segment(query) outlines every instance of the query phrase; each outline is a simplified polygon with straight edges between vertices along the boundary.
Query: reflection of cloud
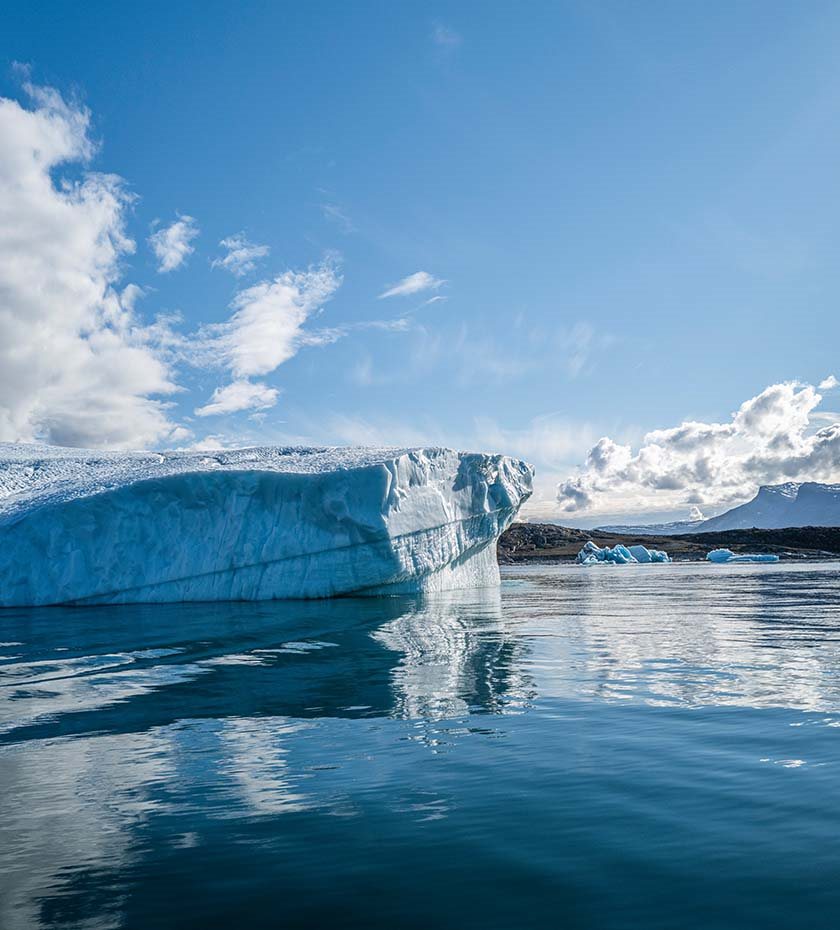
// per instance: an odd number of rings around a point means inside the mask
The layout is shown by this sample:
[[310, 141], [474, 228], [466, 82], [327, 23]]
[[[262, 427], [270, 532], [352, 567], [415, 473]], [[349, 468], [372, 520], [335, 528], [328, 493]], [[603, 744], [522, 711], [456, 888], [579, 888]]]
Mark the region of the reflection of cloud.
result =
[[[30, 930], [41, 925], [43, 900], [79, 892], [74, 886], [79, 870], [118, 870], [127, 868], [136, 857], [136, 831], [160, 805], [151, 798], [158, 785], [172, 778], [173, 771], [166, 741], [160, 734], [143, 733], [81, 739], [41, 741], [7, 749], [0, 756], [0, 844], [3, 865], [0, 876], [0, 925], [6, 930]], [[117, 892], [97, 899], [95, 907], [81, 909], [72, 922], [75, 929], [94, 930], [121, 925], [120, 913], [126, 897]]]
[[255, 814], [276, 814], [303, 811], [311, 805], [297, 788], [288, 766], [286, 739], [314, 726], [314, 724], [274, 717], [270, 718], [234, 718], [225, 720], [219, 734], [224, 744], [222, 772], [235, 782], [238, 800]]
[[[840, 584], [823, 571], [816, 581], [812, 566], [732, 566], [722, 572], [703, 564], [697, 566], [679, 565], [629, 567], [629, 572], [567, 567], [527, 576], [540, 585], [540, 599], [552, 619], [549, 625], [534, 619], [527, 630], [533, 644], [532, 667], [540, 696], [593, 700], [623, 700], [658, 705], [768, 707], [787, 707], [811, 711], [834, 712], [840, 708], [840, 685], [833, 671], [840, 663], [840, 646], [835, 641], [835, 607]], [[817, 601], [812, 596], [818, 584], [823, 596]]]

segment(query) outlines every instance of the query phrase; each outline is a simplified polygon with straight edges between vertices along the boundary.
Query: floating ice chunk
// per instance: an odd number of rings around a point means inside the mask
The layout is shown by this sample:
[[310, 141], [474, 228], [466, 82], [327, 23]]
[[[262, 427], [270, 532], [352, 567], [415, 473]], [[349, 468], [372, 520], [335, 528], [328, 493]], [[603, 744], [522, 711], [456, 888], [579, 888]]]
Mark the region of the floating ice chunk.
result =
[[630, 552], [639, 563], [666, 563], [672, 561], [667, 553], [661, 550], [649, 549], [641, 544], [628, 547]]
[[779, 556], [774, 554], [742, 554], [736, 555], [731, 550], [724, 548], [718, 548], [710, 551], [707, 555], [707, 560], [716, 563], [742, 563], [753, 562], [760, 563], [779, 562]]
[[531, 491], [532, 467], [505, 456], [462, 453], [444, 449], [259, 448], [207, 453], [103, 453], [30, 445], [0, 444], [0, 606], [306, 598], [350, 594], [404, 593], [499, 584], [495, 542]]
[[612, 561], [614, 561], [619, 564], [625, 564], [635, 562], [637, 561], [627, 547], [621, 544], [618, 544], [610, 550], [608, 546], [606, 552], [611, 553], [607, 557]]
[[670, 558], [664, 551], [647, 549], [643, 544], [627, 547], [622, 544], [618, 544], [612, 548], [608, 547], [600, 548], [591, 540], [585, 544], [576, 557], [576, 561], [580, 564], [590, 565], [600, 563], [626, 564], [635, 563], [670, 562]]

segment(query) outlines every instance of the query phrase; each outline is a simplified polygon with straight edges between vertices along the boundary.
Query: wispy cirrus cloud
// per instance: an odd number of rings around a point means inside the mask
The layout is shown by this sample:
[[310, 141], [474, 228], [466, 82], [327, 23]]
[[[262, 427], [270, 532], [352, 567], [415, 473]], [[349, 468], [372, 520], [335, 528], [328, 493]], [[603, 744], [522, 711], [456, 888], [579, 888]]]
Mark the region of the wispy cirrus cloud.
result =
[[180, 215], [177, 219], [169, 225], [159, 229], [149, 237], [148, 242], [157, 260], [159, 273], [168, 273], [180, 267], [194, 250], [192, 242], [199, 234], [199, 228], [195, 219], [187, 215]]
[[320, 205], [321, 212], [325, 219], [337, 226], [343, 233], [348, 234], [355, 232], [356, 228], [353, 222], [346, 212], [341, 207], [334, 203], [325, 202]]
[[243, 231], [232, 236], [222, 239], [218, 245], [226, 251], [222, 257], [214, 259], [211, 263], [211, 268], [221, 268], [228, 271], [236, 277], [241, 277], [255, 270], [259, 260], [264, 258], [271, 252], [267, 245], [256, 244], [249, 241]]
[[436, 290], [446, 283], [445, 280], [437, 278], [425, 271], [419, 271], [404, 278], [389, 287], [379, 295], [379, 299], [409, 296], [431, 290]]

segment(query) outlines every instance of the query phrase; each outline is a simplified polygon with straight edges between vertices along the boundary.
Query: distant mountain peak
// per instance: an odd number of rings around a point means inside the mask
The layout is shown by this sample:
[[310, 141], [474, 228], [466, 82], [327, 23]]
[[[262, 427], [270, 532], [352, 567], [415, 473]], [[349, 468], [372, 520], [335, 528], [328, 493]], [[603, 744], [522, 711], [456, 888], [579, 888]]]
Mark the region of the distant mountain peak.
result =
[[603, 532], [657, 535], [679, 535], [688, 533], [758, 528], [771, 529], [806, 526], [840, 526], [840, 484], [809, 482], [789, 482], [760, 486], [753, 499], [718, 516], [700, 521], [687, 521], [642, 525], [619, 525], [599, 526], [594, 529]]
[[718, 516], [705, 521], [697, 528], [700, 532], [755, 528], [771, 529], [804, 526], [840, 526], [840, 485], [812, 482], [792, 482], [761, 486], [753, 499]]

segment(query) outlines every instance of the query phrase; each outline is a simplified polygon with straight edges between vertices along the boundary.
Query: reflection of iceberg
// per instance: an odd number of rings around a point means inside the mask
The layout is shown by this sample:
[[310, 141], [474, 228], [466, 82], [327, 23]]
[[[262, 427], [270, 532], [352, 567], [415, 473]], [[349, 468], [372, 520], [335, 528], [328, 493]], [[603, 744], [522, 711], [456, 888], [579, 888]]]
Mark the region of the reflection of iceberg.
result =
[[579, 564], [590, 565], [602, 563], [613, 564], [650, 563], [655, 562], [662, 563], [671, 562], [666, 552], [659, 550], [649, 549], [643, 545], [635, 545], [627, 547], [622, 544], [618, 544], [613, 547], [599, 547], [590, 539], [578, 553], [576, 560]]
[[8, 444], [0, 446], [0, 606], [70, 603], [106, 603], [309, 598], [351, 593], [405, 593], [499, 583], [494, 543], [530, 493], [532, 468], [508, 457], [460, 453], [449, 450], [313, 449], [264, 448], [212, 453], [102, 453]]
[[711, 562], [720, 564], [727, 563], [746, 563], [779, 562], [779, 556], [774, 554], [743, 554], [735, 555], [731, 550], [724, 548], [718, 548], [710, 551], [707, 555], [707, 560]]
[[[406, 597], [192, 605], [130, 605], [111, 608], [12, 609], [4, 613], [4, 639], [15, 643], [16, 658], [0, 664], [0, 872], [0, 928], [12, 930], [41, 926], [45, 907], [72, 916], [72, 926], [91, 930], [130, 923], [145, 926], [163, 925], [137, 916], [139, 887], [169, 869], [180, 880], [178, 850], [187, 846], [209, 846], [232, 829], [239, 840], [255, 820], [309, 812], [348, 817], [381, 794], [416, 817], [442, 817], [447, 799], [426, 791], [419, 798], [409, 785], [416, 756], [401, 749], [419, 733], [424, 747], [449, 725], [438, 723], [445, 716], [518, 707], [531, 698], [530, 676], [523, 668], [528, 647], [501, 610], [499, 592], [492, 588]], [[285, 831], [273, 828], [261, 834], [279, 842]], [[152, 919], [168, 902], [159, 896], [152, 905]], [[207, 868], [221, 868], [210, 851]], [[416, 719], [427, 708], [432, 721]]]
[[402, 717], [438, 719], [466, 714], [472, 710], [498, 711], [511, 706], [521, 706], [530, 696], [530, 680], [520, 668], [524, 644], [503, 616], [499, 592], [493, 588], [432, 595], [419, 600], [414, 608], [382, 626], [374, 635], [379, 642], [402, 656], [392, 673], [398, 712]]

